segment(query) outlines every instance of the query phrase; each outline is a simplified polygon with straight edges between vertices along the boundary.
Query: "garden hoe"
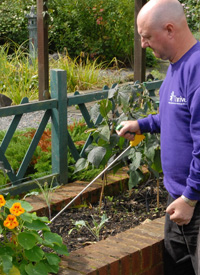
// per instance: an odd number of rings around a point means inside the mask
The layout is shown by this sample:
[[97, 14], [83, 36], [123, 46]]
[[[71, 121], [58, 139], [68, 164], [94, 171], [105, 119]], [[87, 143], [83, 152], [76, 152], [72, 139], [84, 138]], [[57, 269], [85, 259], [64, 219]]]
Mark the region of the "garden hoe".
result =
[[[87, 185], [84, 189], [69, 202], [64, 208], [53, 217], [50, 221], [51, 223], [63, 212], [86, 190], [87, 189], [101, 176], [118, 160], [132, 147], [133, 147], [139, 144], [145, 137], [144, 135], [135, 135], [135, 139], [132, 141], [130, 141], [130, 145], [118, 156], [99, 174]], [[115, 129], [119, 130], [124, 126], [120, 125]]]

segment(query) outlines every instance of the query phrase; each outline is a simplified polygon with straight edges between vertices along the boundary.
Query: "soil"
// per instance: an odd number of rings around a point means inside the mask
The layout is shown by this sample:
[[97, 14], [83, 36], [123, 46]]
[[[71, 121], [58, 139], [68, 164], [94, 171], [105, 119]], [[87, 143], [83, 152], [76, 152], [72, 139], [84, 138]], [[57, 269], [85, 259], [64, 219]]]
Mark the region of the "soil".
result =
[[[58, 233], [62, 237], [64, 242], [67, 246], [69, 251], [70, 252], [94, 243], [98, 241], [97, 232], [94, 237], [84, 225], [80, 230], [75, 229], [75, 222], [82, 221], [89, 224], [91, 228], [97, 228], [98, 233], [98, 227], [101, 221], [103, 214], [106, 214], [108, 221], [104, 223], [99, 233], [99, 240], [105, 239], [111, 236], [113, 236], [128, 229], [132, 228], [150, 219], [151, 220], [164, 216], [166, 207], [167, 193], [163, 185], [162, 178], [159, 181], [159, 188], [157, 188], [157, 182], [153, 179], [141, 184], [133, 189], [122, 192], [117, 196], [110, 197], [106, 196], [103, 198], [101, 208], [99, 204], [100, 203], [92, 205], [90, 203], [67, 209], [57, 218], [53, 222], [50, 226], [52, 232]], [[159, 189], [159, 206], [158, 203], [157, 194]], [[96, 222], [96, 227], [94, 224], [93, 218]]]

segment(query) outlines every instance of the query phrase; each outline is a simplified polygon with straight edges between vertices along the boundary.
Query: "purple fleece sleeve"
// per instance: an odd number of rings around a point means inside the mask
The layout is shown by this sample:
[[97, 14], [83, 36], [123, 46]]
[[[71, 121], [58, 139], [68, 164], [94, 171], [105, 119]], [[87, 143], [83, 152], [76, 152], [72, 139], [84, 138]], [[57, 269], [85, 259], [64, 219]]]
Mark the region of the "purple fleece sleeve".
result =
[[155, 114], [157, 115], [149, 115], [148, 117], [141, 119], [138, 120], [138, 121], [140, 128], [141, 132], [143, 133], [147, 132], [154, 133], [160, 133], [160, 119], [159, 114]]

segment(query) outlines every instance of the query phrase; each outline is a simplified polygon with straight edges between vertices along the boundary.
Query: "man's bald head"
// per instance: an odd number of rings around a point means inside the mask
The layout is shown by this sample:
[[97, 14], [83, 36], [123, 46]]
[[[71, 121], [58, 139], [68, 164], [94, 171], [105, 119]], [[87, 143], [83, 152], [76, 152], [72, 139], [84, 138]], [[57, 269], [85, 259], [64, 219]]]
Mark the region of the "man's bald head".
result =
[[183, 24], [183, 22], [187, 23], [186, 20], [183, 8], [179, 1], [177, 0], [150, 0], [147, 4], [143, 6], [138, 15], [138, 22], [144, 21], [150, 25], [155, 28], [158, 27], [163, 27], [165, 24], [170, 23], [177, 25], [177, 26]]
[[156, 57], [160, 58], [164, 60], [170, 60], [171, 63], [175, 62], [195, 44], [196, 40], [189, 29], [182, 5], [180, 3], [178, 0], [150, 0], [147, 4], [143, 6], [139, 13], [137, 18], [138, 32], [141, 37], [141, 45], [144, 49], [148, 47], [152, 49]]

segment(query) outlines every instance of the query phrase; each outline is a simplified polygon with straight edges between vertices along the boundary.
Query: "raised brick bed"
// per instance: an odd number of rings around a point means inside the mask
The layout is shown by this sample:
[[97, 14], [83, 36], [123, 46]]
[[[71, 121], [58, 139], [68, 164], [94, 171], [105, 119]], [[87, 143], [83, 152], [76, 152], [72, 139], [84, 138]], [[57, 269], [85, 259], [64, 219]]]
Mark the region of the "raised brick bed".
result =
[[[59, 275], [82, 275], [139, 275], [163, 275], [163, 243], [164, 217], [146, 223], [113, 236], [99, 242], [73, 252], [67, 257], [62, 258]], [[54, 192], [52, 203], [52, 209], [60, 210], [89, 183], [83, 182], [75, 182], [62, 187]], [[128, 180], [126, 170], [121, 170], [118, 174], [114, 176], [110, 174], [108, 177], [108, 183], [105, 189], [105, 194], [110, 195], [116, 195], [122, 188], [126, 189]], [[102, 181], [98, 180], [89, 188], [81, 196], [74, 204], [79, 204], [86, 199], [91, 202], [97, 202], [99, 199]], [[47, 213], [47, 208], [42, 196], [26, 198], [34, 207], [33, 211], [37, 211], [38, 214], [42, 215]]]

